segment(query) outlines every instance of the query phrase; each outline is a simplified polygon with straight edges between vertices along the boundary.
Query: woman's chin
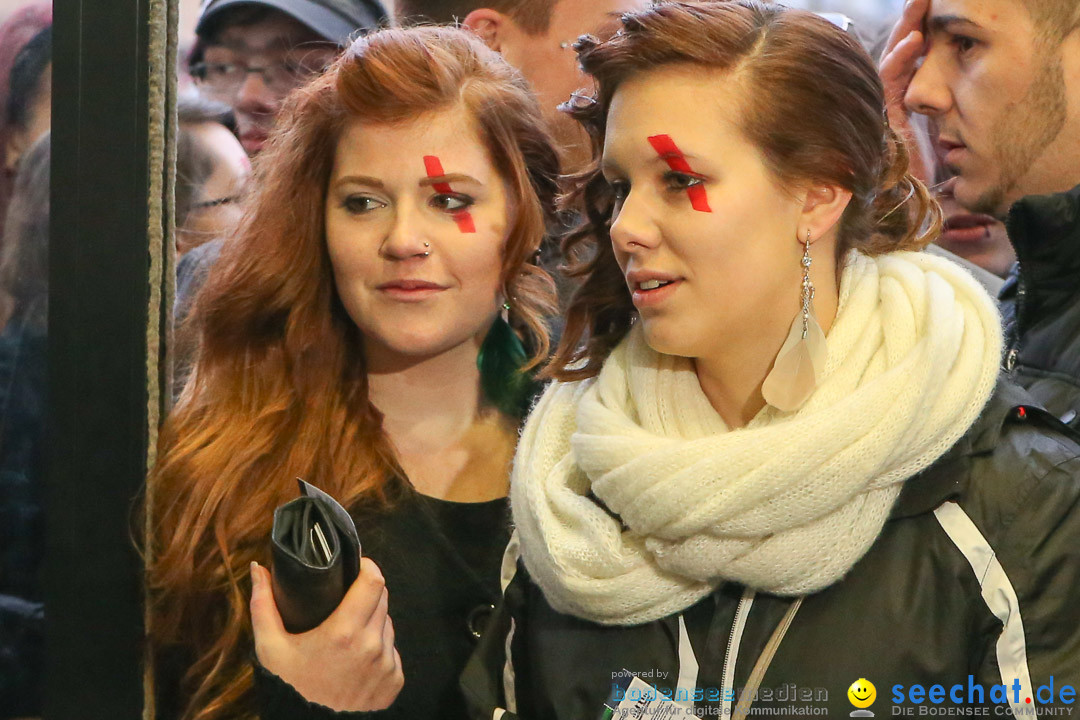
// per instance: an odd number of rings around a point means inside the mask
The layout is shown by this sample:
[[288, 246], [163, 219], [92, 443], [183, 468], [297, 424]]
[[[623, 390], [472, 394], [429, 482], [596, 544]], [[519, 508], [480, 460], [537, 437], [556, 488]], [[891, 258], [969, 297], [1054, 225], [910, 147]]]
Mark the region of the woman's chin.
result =
[[642, 324], [644, 338], [648, 346], [657, 353], [668, 355], [684, 357], [694, 357], [687, 335], [678, 331], [669, 321], [655, 320], [649, 321], [639, 320]]

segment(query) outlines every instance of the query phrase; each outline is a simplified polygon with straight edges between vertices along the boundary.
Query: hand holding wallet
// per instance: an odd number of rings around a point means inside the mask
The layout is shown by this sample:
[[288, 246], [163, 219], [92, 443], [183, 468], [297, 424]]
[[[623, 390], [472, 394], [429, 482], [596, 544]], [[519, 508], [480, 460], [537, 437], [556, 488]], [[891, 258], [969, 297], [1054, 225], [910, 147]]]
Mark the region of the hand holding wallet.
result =
[[346, 510], [328, 494], [298, 478], [301, 497], [275, 509], [272, 533], [272, 588], [275, 601], [286, 630], [291, 633], [305, 632], [321, 624], [337, 607], [359, 572], [360, 544], [354, 522]]

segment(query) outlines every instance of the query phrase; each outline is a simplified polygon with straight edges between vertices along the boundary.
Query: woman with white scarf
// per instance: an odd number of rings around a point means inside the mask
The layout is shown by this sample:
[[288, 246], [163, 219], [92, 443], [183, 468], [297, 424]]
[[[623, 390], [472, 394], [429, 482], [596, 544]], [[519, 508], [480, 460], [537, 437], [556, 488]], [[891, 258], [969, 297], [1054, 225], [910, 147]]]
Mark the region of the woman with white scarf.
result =
[[569, 248], [590, 248], [550, 373], [555, 380], [531, 412], [516, 454], [510, 495], [521, 553], [504, 561], [504, 603], [463, 679], [476, 718], [571, 719], [770, 714], [914, 714], [923, 702], [949, 707], [996, 706], [992, 713], [1020, 714], [1074, 702], [1080, 680], [1080, 449], [1062, 426], [998, 377], [1002, 339], [996, 305], [964, 269], [919, 250], [941, 230], [940, 211], [908, 169], [903, 143], [887, 125], [882, 87], [872, 62], [853, 37], [810, 13], [739, 0], [732, 2], [665, 3], [622, 18], [623, 29], [607, 42], [583, 37], [576, 46], [584, 69], [596, 79], [596, 96], [575, 96], [567, 106], [594, 137], [596, 165], [577, 180], [575, 196], [588, 211]]

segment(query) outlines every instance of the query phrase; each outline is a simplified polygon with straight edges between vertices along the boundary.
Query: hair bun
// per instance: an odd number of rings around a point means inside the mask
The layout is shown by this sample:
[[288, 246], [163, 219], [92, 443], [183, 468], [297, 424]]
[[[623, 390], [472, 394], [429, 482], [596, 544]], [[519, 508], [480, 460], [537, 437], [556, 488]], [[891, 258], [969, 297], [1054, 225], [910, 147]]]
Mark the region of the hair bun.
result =
[[910, 158], [905, 141], [886, 123], [879, 187], [871, 203], [870, 211], [872, 237], [859, 248], [871, 255], [903, 250], [921, 250], [939, 235], [943, 222], [942, 211], [925, 184], [910, 172]]

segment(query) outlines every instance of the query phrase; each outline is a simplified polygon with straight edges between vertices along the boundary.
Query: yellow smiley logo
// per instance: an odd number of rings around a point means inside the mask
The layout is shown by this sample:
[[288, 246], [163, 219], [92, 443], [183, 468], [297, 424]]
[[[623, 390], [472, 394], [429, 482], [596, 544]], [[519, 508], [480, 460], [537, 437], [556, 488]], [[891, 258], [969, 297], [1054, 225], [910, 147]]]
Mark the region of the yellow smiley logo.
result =
[[860, 678], [850, 686], [847, 693], [849, 700], [854, 707], [862, 709], [867, 708], [873, 704], [876, 698], [876, 688], [871, 682], [864, 678]]

